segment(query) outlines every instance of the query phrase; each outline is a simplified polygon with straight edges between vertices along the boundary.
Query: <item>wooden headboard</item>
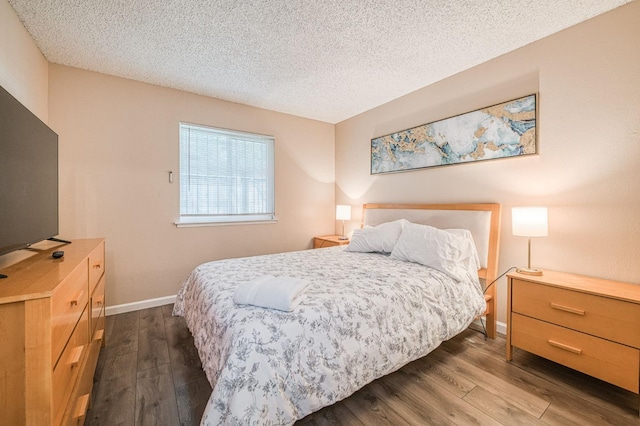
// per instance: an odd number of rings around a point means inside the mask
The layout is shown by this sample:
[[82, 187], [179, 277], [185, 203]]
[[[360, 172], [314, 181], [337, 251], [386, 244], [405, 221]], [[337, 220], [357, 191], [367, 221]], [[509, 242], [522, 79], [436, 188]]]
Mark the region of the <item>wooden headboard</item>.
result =
[[[374, 226], [378, 224], [403, 218], [415, 223], [429, 225], [442, 229], [458, 228], [467, 229], [472, 233], [481, 263], [481, 268], [478, 272], [479, 278], [484, 280], [485, 286], [490, 284], [497, 278], [500, 232], [501, 210], [501, 204], [385, 204], [370, 203], [363, 205], [363, 213], [362, 226]], [[487, 303], [486, 321], [487, 325], [487, 335], [495, 339], [496, 329], [496, 304], [496, 286], [494, 285], [486, 289], [485, 296]]]

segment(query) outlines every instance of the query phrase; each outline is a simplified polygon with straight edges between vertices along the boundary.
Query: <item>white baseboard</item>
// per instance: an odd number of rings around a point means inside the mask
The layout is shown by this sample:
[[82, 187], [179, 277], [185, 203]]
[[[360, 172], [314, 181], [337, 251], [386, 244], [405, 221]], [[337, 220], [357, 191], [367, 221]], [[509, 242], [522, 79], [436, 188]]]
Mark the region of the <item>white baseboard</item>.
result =
[[135, 311], [149, 308], [161, 306], [168, 304], [174, 303], [177, 295], [173, 295], [169, 296], [152, 299], [129, 303], [112, 306], [108, 306], [105, 311], [106, 316]]
[[501, 334], [504, 336], [506, 336], [506, 323], [505, 323], [498, 321], [497, 321], [496, 325], [496, 329], [497, 333]]

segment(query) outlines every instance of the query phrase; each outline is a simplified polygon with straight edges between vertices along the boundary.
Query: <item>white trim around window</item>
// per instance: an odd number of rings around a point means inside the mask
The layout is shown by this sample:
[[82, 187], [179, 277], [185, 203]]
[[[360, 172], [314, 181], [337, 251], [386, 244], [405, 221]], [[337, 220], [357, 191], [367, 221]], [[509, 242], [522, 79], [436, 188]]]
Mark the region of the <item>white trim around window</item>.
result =
[[176, 223], [177, 227], [261, 223], [276, 223], [275, 213], [274, 167], [274, 137], [185, 123], [180, 123], [180, 216]]

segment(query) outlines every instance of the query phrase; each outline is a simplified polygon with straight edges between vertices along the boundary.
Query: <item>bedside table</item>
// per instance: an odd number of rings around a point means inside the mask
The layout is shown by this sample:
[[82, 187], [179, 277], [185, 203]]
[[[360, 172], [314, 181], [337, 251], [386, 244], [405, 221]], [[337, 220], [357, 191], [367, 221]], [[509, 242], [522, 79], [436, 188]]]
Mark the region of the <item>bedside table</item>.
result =
[[506, 359], [511, 361], [514, 346], [639, 394], [640, 390], [640, 285], [545, 270], [542, 276], [534, 276], [515, 273], [508, 273]]
[[347, 240], [340, 240], [341, 237], [336, 235], [330, 235], [328, 236], [320, 236], [314, 237], [313, 247], [314, 249], [318, 248], [322, 248], [336, 246], [348, 245], [350, 240], [346, 239]]

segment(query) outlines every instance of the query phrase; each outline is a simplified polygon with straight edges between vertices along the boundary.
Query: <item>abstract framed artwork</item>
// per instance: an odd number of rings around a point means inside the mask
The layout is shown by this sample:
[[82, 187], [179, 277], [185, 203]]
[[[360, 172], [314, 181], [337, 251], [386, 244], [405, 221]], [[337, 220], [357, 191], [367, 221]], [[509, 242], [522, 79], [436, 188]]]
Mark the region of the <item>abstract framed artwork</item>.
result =
[[537, 154], [537, 94], [527, 96], [419, 126], [371, 139], [371, 174], [398, 172], [447, 165], [534, 154]]

